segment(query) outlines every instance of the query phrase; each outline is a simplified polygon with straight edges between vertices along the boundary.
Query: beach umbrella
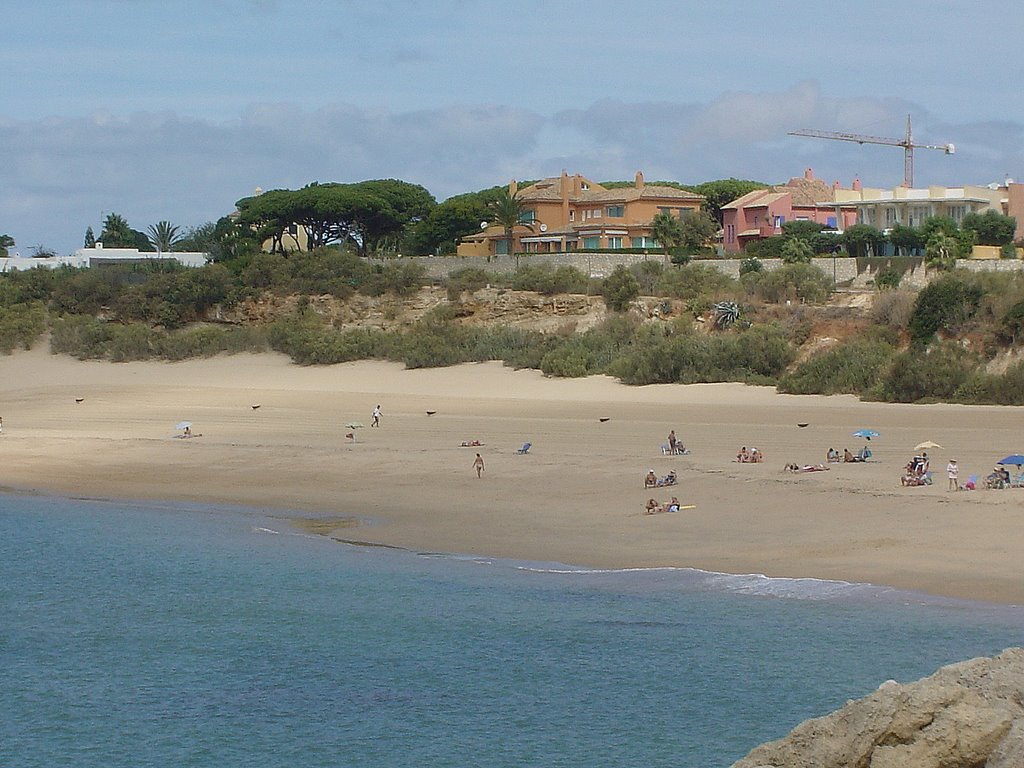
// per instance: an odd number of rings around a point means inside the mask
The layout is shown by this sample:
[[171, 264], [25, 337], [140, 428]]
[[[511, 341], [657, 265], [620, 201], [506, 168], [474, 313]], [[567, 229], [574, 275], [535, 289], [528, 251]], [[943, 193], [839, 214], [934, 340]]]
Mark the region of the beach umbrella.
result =
[[944, 447], [932, 441], [926, 441], [915, 445], [914, 450], [942, 449]]
[[880, 435], [880, 433], [874, 430], [870, 429], [861, 429], [851, 433], [856, 437], [860, 437], [869, 440]]
[[1024, 465], [1024, 455], [1014, 454], [1006, 457], [998, 461], [997, 463], [1003, 465], [1012, 465], [1019, 466]]
[[175, 429], [179, 430], [183, 430], [192, 426], [192, 422], [188, 421], [182, 421], [175, 424]]

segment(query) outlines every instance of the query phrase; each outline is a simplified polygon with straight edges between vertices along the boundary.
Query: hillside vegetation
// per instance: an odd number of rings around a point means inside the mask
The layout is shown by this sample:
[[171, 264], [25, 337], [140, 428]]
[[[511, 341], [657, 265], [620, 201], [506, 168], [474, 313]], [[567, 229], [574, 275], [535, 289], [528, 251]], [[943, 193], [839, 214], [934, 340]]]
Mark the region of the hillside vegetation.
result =
[[452, 273], [440, 284], [430, 284], [415, 259], [397, 259], [382, 267], [334, 248], [287, 256], [265, 254], [199, 269], [146, 266], [26, 271], [0, 275], [0, 352], [33, 346], [48, 333], [53, 353], [116, 361], [157, 358], [174, 360], [232, 352], [278, 350], [304, 366], [373, 358], [399, 361], [410, 367], [442, 366], [471, 361], [502, 360], [509, 366], [535, 368], [551, 376], [613, 375], [628, 384], [735, 381], [776, 385], [784, 393], [854, 394], [878, 401], [1024, 404], [1024, 369], [1016, 350], [1024, 335], [1024, 278], [1016, 273], [943, 273], [918, 293], [898, 288], [898, 277], [871, 295], [832, 294], [831, 278], [810, 264], [794, 263], [768, 273], [751, 259], [739, 281], [700, 261], [681, 266], [645, 262], [597, 281], [572, 268], [525, 264], [513, 273], [499, 274], [472, 268]]

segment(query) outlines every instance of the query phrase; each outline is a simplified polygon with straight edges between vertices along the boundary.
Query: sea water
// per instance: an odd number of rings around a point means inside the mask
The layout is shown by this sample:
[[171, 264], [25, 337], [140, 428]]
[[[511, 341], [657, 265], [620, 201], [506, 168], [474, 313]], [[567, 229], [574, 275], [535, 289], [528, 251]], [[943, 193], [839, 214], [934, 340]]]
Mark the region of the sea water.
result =
[[1019, 609], [933, 599], [866, 585], [711, 574], [683, 569], [605, 571], [348, 545], [294, 531], [283, 516], [244, 510], [0, 496], [0, 766], [41, 766], [388, 766], [727, 766], [758, 744], [870, 692], [885, 680], [914, 681], [944, 664], [1024, 643], [1024, 615]]

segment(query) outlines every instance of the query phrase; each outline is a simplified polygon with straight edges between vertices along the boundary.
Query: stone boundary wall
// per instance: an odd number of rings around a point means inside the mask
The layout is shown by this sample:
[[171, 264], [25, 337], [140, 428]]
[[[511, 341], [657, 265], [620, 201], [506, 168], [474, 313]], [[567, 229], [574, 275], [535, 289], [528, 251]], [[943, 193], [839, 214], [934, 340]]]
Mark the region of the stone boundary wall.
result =
[[[548, 263], [555, 267], [571, 266], [595, 278], [608, 276], [618, 264], [629, 266], [646, 261], [656, 261], [670, 266], [671, 260], [662, 254], [630, 254], [599, 252], [574, 252], [570, 253], [544, 253], [521, 255], [518, 261], [519, 265]], [[488, 271], [501, 273], [515, 271], [517, 264], [514, 256], [500, 255], [496, 256], [445, 256], [411, 257], [426, 268], [428, 278], [441, 279], [450, 272], [469, 267], [477, 267]], [[859, 267], [856, 257], [815, 257], [811, 262], [829, 276], [834, 276], [838, 285], [858, 289], [872, 288], [875, 271], [890, 263], [885, 259], [873, 259]], [[1007, 259], [989, 260], [957, 260], [956, 267], [974, 272], [995, 271], [1002, 272], [1024, 272], [1024, 260]], [[939, 273], [925, 269], [923, 261], [914, 260], [910, 269], [904, 273], [901, 285], [910, 288], [921, 289]], [[713, 258], [692, 261], [719, 269], [733, 278], [738, 278], [743, 258]], [[780, 259], [761, 259], [764, 269], [769, 272], [784, 265]], [[374, 260], [374, 263], [386, 264], [389, 260]]]

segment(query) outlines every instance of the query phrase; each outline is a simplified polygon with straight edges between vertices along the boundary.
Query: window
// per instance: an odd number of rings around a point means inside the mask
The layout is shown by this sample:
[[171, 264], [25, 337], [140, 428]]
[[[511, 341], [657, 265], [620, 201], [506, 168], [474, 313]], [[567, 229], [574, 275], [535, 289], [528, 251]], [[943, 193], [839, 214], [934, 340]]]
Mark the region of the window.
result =
[[508, 240], [505, 239], [495, 240], [495, 254], [500, 255], [508, 255], [509, 251], [508, 244], [509, 246]]
[[835, 216], [830, 216], [826, 218], [826, 227], [832, 229], [836, 229], [837, 224], [837, 220]]
[[586, 191], [590, 189], [589, 185], [585, 182], [581, 183], [581, 189], [582, 191]]
[[536, 211], [532, 209], [528, 210], [525, 210], [520, 214], [519, 221], [525, 224], [533, 223], [536, 219]]
[[900, 222], [899, 219], [897, 208], [889, 206], [885, 210], [886, 227], [891, 227]]
[[623, 238], [620, 236], [608, 236], [608, 248], [618, 249], [623, 247]]
[[642, 237], [631, 237], [631, 248], [642, 248], [647, 247], [645, 243], [646, 238], [641, 236]]
[[569, 222], [574, 222], [575, 218], [575, 209], [570, 209], [569, 214]]
[[595, 209], [591, 212], [592, 218], [601, 218], [602, 216], [602, 212], [600, 208], [596, 209]]
[[624, 205], [611, 205], [606, 207], [605, 213], [607, 217], [614, 218], [620, 218], [624, 217]]
[[287, 231], [289, 235], [295, 237], [298, 233], [298, 225], [293, 223], [289, 225]]
[[726, 230], [726, 238], [729, 243], [735, 242], [735, 224], [728, 224]]
[[599, 237], [594, 236], [592, 237], [587, 237], [583, 238], [583, 248], [589, 250], [594, 250], [599, 249]]
[[785, 221], [785, 217], [780, 215], [774, 215], [774, 228], [781, 228]]
[[949, 217], [959, 224], [966, 213], [966, 205], [951, 205], [949, 208]]

